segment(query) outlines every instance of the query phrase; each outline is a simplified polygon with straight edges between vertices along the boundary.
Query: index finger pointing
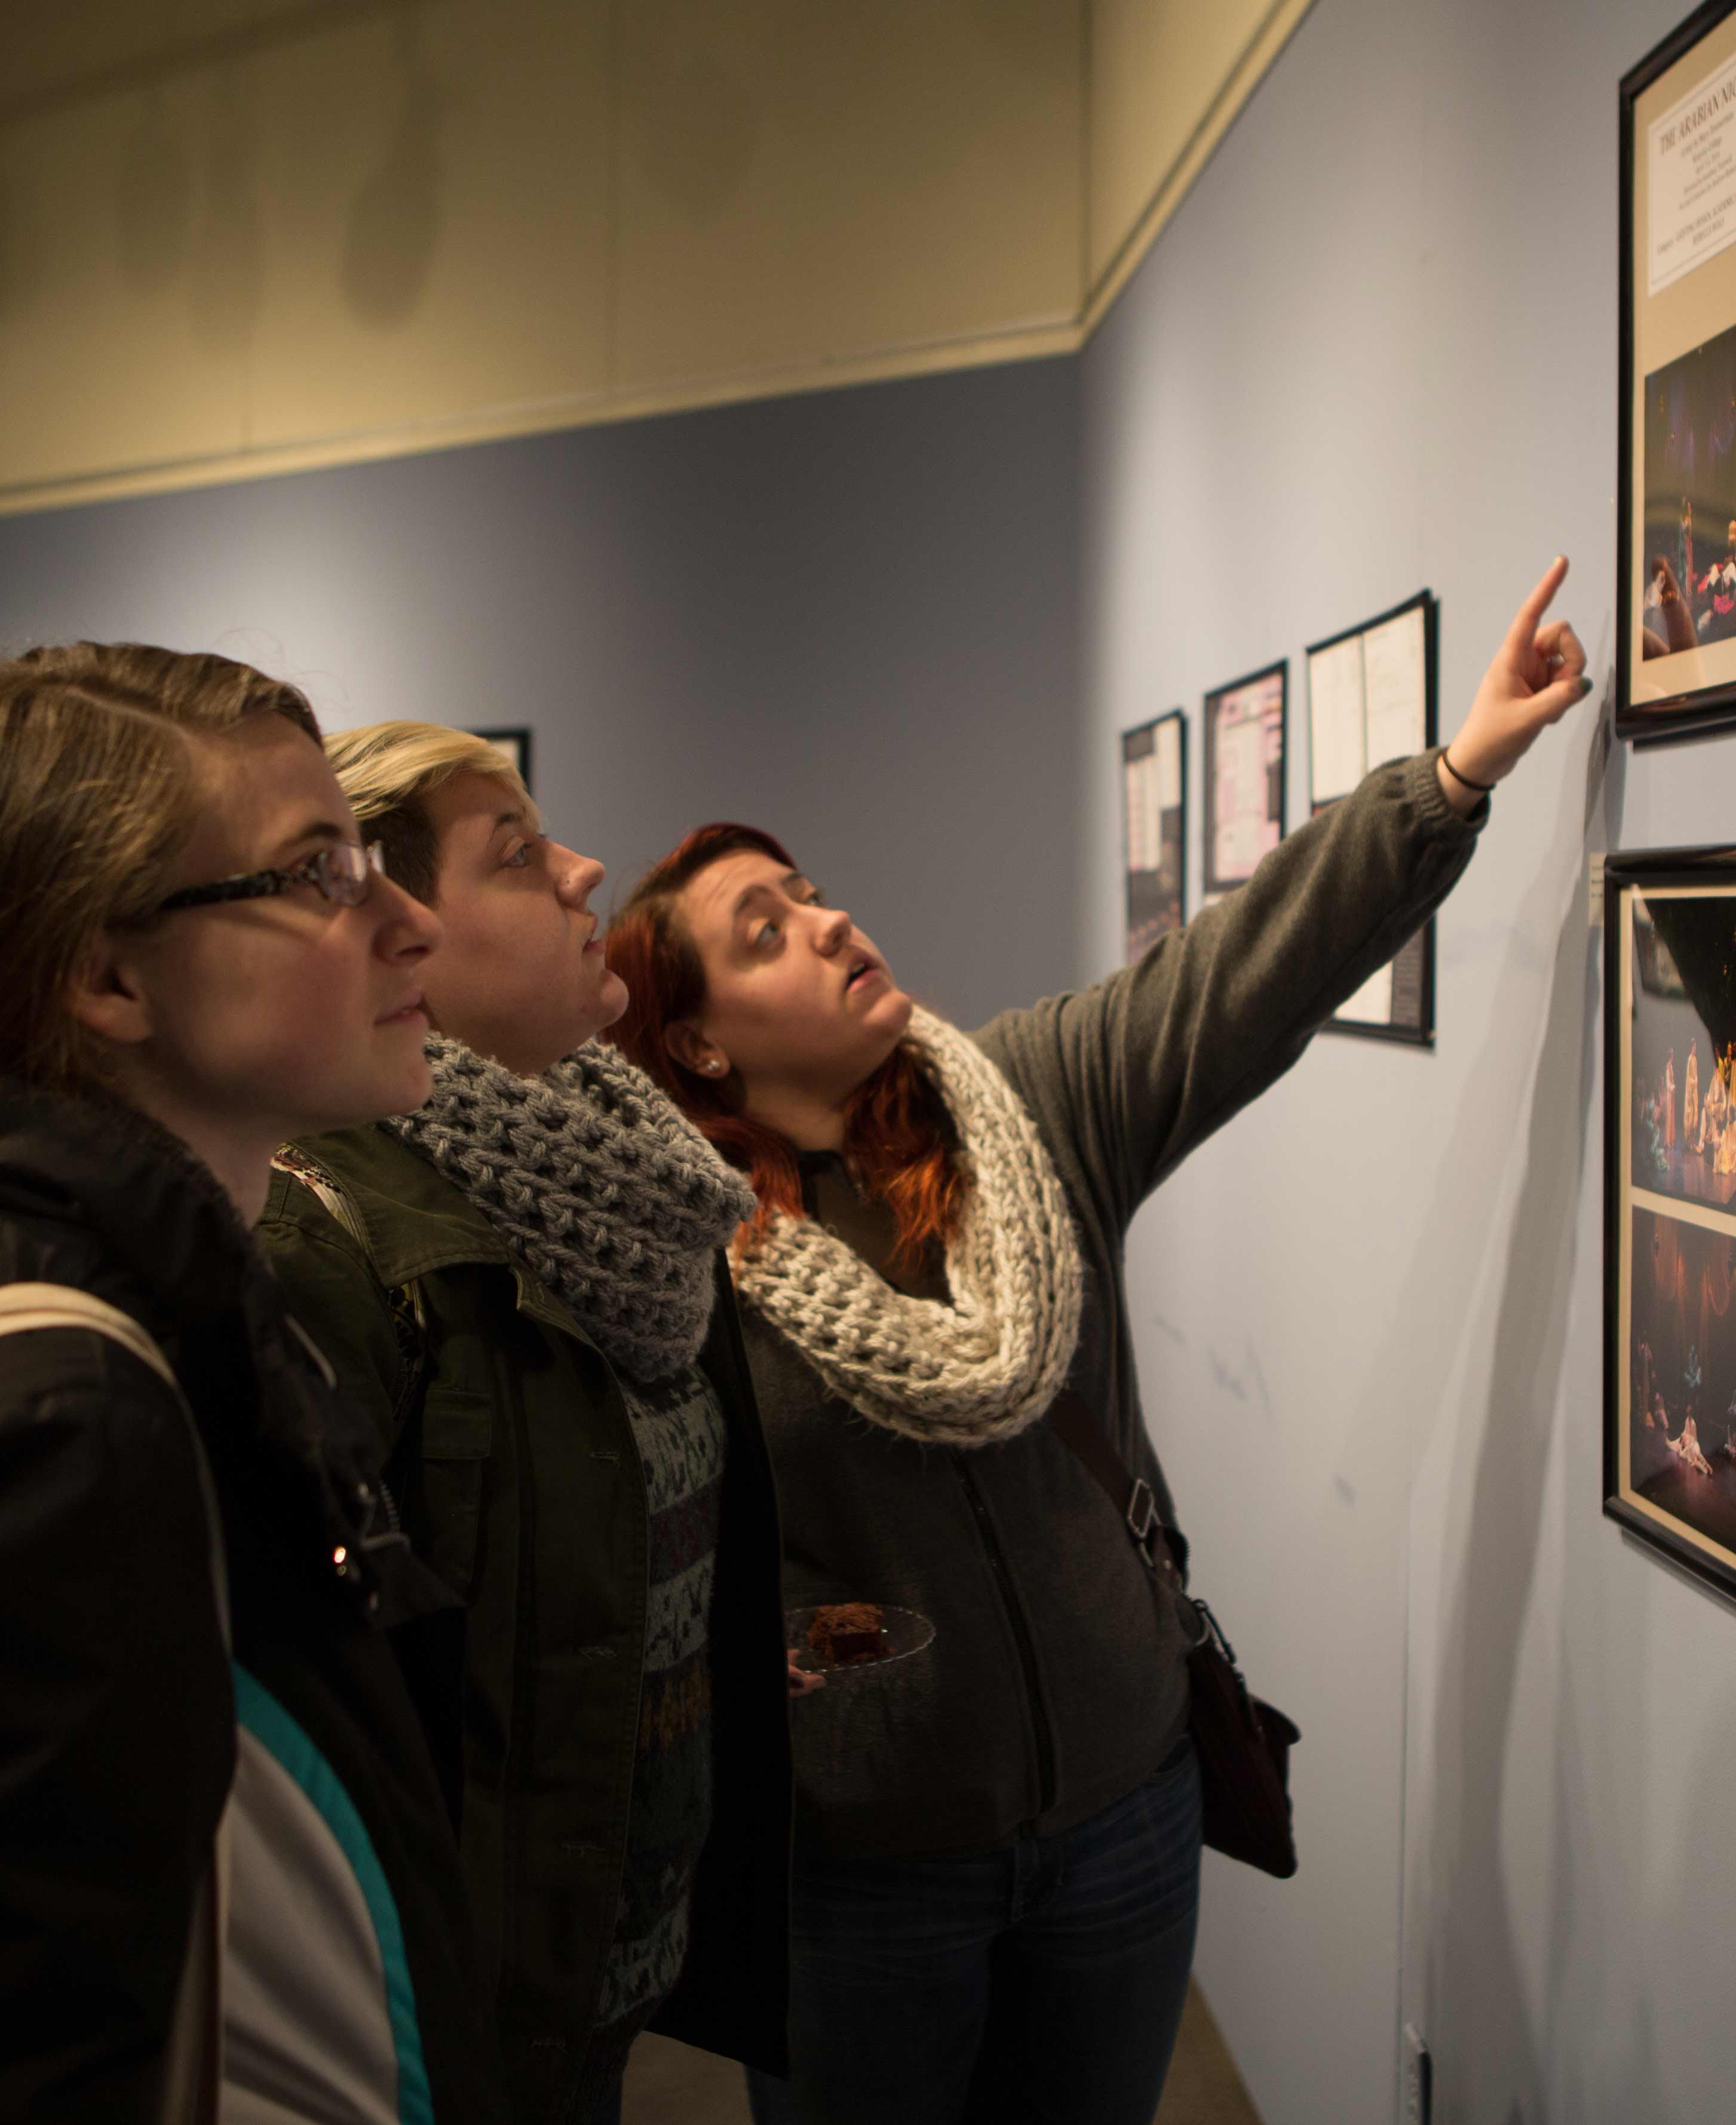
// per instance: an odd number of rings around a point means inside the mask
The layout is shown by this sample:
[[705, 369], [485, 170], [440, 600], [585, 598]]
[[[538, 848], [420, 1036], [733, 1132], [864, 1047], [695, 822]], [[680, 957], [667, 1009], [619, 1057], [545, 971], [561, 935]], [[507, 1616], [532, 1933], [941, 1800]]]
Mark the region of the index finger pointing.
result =
[[1510, 656], [1519, 659], [1529, 652], [1543, 615], [1565, 577], [1569, 565], [1565, 556], [1557, 556], [1521, 606], [1512, 625], [1504, 646]]

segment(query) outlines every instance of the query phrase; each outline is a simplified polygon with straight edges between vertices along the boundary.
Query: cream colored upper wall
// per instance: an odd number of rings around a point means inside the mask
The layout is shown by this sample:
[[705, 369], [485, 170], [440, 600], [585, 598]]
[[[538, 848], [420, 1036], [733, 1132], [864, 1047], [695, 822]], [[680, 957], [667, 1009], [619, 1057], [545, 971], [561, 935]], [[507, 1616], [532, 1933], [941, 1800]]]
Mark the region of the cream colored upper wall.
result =
[[1090, 0], [1087, 147], [1089, 214], [1085, 309], [1099, 313], [1170, 212], [1310, 4], [1311, 0], [1213, 0], [1210, 6], [1179, 4], [1179, 0]]
[[247, 474], [675, 406], [1071, 347], [1189, 172], [1275, 45], [1267, 11], [1240, 0], [1187, 14], [1172, 0], [162, 0], [148, 8], [92, 0], [32, 15], [9, 44], [0, 144], [0, 508]]

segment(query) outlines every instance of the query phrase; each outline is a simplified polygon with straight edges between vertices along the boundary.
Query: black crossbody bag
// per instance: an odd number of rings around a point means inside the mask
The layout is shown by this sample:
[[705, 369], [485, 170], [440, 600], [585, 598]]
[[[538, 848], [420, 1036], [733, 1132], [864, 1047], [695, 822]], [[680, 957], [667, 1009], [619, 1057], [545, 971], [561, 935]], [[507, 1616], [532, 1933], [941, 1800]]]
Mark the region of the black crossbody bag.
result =
[[1298, 1868], [1287, 1775], [1289, 1750], [1300, 1738], [1299, 1730], [1282, 1713], [1251, 1696], [1230, 1647], [1207, 1604], [1187, 1592], [1169, 1530], [1159, 1519], [1150, 1484], [1133, 1476], [1076, 1389], [1066, 1388], [1050, 1409], [1048, 1422], [1108, 1495], [1161, 1598], [1171, 1595], [1197, 1619], [1197, 1634], [1188, 1658], [1191, 1695], [1190, 1728], [1201, 1772], [1204, 1842], [1213, 1849], [1283, 1879]]

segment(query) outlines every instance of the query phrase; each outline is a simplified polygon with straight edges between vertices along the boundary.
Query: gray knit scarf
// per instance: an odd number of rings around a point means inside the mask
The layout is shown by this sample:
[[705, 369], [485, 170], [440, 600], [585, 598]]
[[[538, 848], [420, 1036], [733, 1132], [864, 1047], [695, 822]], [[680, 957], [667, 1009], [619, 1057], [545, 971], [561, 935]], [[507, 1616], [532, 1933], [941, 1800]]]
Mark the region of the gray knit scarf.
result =
[[945, 1250], [950, 1305], [896, 1292], [843, 1242], [811, 1219], [774, 1213], [760, 1243], [745, 1251], [734, 1265], [738, 1293], [799, 1348], [829, 1390], [877, 1425], [913, 1439], [976, 1447], [1014, 1436], [1042, 1418], [1065, 1383], [1077, 1342], [1084, 1293], [1083, 1265], [1064, 1189], [1036, 1125], [1012, 1086], [976, 1044], [948, 1024], [918, 1009], [907, 1036], [939, 1088], [959, 1137], [972, 1189], [959, 1227]]
[[435, 1081], [428, 1103], [384, 1124], [435, 1166], [501, 1234], [515, 1257], [570, 1308], [611, 1361], [640, 1382], [663, 1378], [694, 1361], [705, 1341], [714, 1297], [713, 1255], [755, 1209], [752, 1191], [650, 1079], [614, 1048], [590, 1043], [536, 1078], [525, 1078], [441, 1035], [426, 1043]]

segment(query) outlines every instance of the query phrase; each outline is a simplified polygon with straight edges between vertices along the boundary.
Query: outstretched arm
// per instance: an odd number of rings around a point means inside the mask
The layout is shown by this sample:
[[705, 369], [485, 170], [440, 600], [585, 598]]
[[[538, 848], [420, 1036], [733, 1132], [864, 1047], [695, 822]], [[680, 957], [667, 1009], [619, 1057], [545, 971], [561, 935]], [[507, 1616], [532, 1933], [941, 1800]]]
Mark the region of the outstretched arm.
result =
[[1141, 960], [1093, 988], [1004, 1014], [976, 1036], [1035, 1114], [1072, 1188], [1088, 1190], [1106, 1225], [1124, 1227], [1141, 1200], [1187, 1153], [1266, 1088], [1298, 1058], [1315, 1030], [1414, 934], [1463, 873], [1487, 812], [1484, 790], [1505, 777], [1542, 731], [1588, 693], [1583, 651], [1567, 624], [1541, 619], [1566, 569], [1558, 560], [1522, 605], [1447, 751], [1376, 767], [1354, 793], [1286, 838], [1242, 887], [1155, 945]]

